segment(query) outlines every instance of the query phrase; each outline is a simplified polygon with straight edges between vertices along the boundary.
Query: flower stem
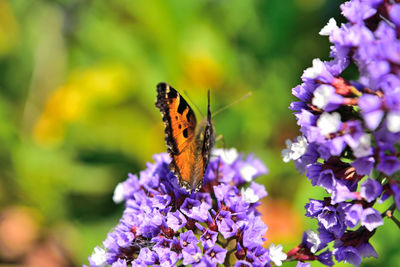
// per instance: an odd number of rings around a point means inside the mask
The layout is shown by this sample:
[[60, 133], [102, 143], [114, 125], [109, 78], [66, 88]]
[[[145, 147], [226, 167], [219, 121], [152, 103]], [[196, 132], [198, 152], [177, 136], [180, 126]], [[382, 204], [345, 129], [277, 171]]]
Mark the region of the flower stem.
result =
[[389, 208], [389, 209], [384, 212], [384, 214], [382, 214], [382, 217], [385, 217], [386, 216], [394, 222], [398, 227], [400, 230], [400, 222], [397, 218], [393, 216], [394, 211], [396, 206], [394, 202]]
[[383, 218], [387, 216], [390, 218], [392, 216], [393, 216], [394, 211], [396, 207], [395, 203], [393, 203], [386, 211], [381, 214], [382, 218]]
[[230, 256], [236, 249], [237, 248], [232, 248], [234, 249], [229, 250], [226, 255], [225, 257], [224, 266], [229, 266], [227, 267], [231, 266], [230, 261]]

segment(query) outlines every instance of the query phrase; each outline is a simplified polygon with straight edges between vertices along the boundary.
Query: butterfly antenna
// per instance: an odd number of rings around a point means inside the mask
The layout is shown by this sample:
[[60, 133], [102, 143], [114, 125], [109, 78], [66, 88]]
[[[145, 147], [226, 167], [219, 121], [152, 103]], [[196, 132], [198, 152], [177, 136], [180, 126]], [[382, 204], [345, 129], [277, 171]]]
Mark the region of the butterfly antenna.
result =
[[252, 95], [252, 92], [250, 91], [248, 92], [240, 98], [233, 102], [227, 105], [222, 107], [216, 111], [214, 112], [213, 113], [214, 118], [217, 114], [230, 107], [234, 105], [243, 100]]
[[204, 115], [201, 110], [196, 104], [195, 101], [194, 103], [185, 89], [183, 92], [185, 94], [185, 98], [188, 99], [195, 108], [197, 111], [197, 113], [198, 111], [203, 118]]
[[210, 121], [211, 120], [211, 116], [210, 105], [210, 90], [208, 90], [208, 107], [207, 111], [208, 109], [207, 113], [207, 117]]

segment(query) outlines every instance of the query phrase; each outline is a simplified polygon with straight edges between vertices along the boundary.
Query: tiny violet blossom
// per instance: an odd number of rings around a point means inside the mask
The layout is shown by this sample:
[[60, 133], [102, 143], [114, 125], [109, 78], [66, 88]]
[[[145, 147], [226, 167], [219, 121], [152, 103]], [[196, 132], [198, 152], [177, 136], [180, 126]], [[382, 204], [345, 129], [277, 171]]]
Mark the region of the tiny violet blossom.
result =
[[[155, 163], [147, 163], [147, 169], [142, 171], [137, 175], [129, 175], [127, 180], [117, 185], [113, 198], [116, 203], [125, 202], [125, 208], [119, 223], [107, 236], [102, 247], [96, 247], [89, 259], [90, 266], [173, 266], [177, 265], [212, 266], [225, 264], [234, 265], [237, 261], [249, 266], [257, 262], [264, 266], [271, 261], [269, 249], [262, 248], [267, 227], [261, 219], [261, 215], [255, 208], [260, 205], [260, 200], [268, 194], [263, 186], [254, 182], [255, 177], [265, 174], [267, 170], [260, 160], [252, 156], [245, 157], [233, 149], [228, 150], [218, 150], [211, 159], [204, 176], [203, 185], [199, 192], [188, 192], [180, 187], [176, 177], [169, 169], [170, 157], [165, 153], [154, 155]], [[274, 262], [278, 263], [284, 259], [281, 246], [280, 253], [276, 252]], [[241, 253], [232, 253], [233, 243], [236, 248]]]
[[[323, 188], [326, 194], [320, 199], [311, 199], [306, 206], [306, 216], [318, 221], [318, 232], [307, 231], [300, 244], [288, 252], [288, 260], [298, 260], [298, 266], [302, 265], [307, 261], [318, 261], [329, 266], [334, 264], [332, 257], [338, 262], [343, 262], [359, 266], [365, 257], [378, 257], [370, 241], [379, 227], [384, 227], [386, 215], [396, 221], [393, 215], [394, 209], [400, 209], [400, 190], [398, 178], [400, 171], [400, 77], [399, 73], [400, 65], [400, 3], [396, 1], [373, 0], [369, 1], [349, 0], [339, 6], [346, 20], [339, 26], [332, 17], [318, 34], [328, 36], [331, 43], [330, 60], [314, 59], [311, 67], [304, 71], [301, 84], [292, 89], [292, 94], [300, 100], [290, 104], [299, 125], [302, 139], [307, 140], [307, 148], [295, 158], [293, 151], [293, 142], [287, 142], [287, 148], [282, 151], [283, 162], [294, 160], [296, 168], [308, 178], [313, 186]], [[350, 65], [356, 68], [354, 80], [347, 80], [343, 74]], [[393, 202], [385, 212], [378, 210], [378, 205], [389, 200]]]
[[310, 267], [311, 266], [309, 262], [304, 262], [298, 261], [296, 265], [296, 267]]

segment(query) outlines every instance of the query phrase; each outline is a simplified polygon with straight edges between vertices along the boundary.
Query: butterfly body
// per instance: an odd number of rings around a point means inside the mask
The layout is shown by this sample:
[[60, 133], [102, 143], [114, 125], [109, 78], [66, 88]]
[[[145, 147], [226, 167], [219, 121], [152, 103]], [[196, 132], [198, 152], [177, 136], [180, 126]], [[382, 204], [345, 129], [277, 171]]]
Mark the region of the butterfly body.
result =
[[156, 107], [160, 109], [165, 126], [165, 129], [167, 149], [171, 157], [170, 170], [177, 175], [180, 185], [189, 191], [197, 191], [201, 188], [203, 177], [209, 161], [212, 148], [215, 142], [215, 132], [211, 118], [210, 105], [208, 100], [208, 109], [207, 116], [198, 125], [193, 111], [184, 98], [176, 90], [166, 83], [159, 83], [157, 86], [157, 96]]

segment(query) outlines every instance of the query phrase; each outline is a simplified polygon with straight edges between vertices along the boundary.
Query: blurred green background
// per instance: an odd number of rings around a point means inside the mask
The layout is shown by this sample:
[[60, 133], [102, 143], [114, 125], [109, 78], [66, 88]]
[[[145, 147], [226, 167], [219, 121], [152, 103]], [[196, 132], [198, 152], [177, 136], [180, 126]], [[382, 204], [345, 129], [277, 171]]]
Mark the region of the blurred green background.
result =
[[[299, 83], [302, 72], [316, 56], [327, 60], [329, 48], [328, 39], [317, 34], [332, 16], [342, 21], [338, 7], [341, 1], [314, 0], [267, 1], [219, 0], [168, 1], [104, 0], [0, 0], [0, 266], [71, 266], [85, 264], [94, 247], [101, 244], [107, 233], [119, 220], [123, 207], [112, 202], [113, 190], [117, 183], [125, 180], [128, 172], [136, 173], [145, 168], [145, 162], [151, 161], [153, 154], [165, 151], [164, 130], [160, 114], [154, 105], [156, 94], [155, 85], [162, 80], [168, 82], [186, 96], [205, 114], [207, 101], [206, 92], [210, 88], [212, 111], [233, 102], [251, 90], [252, 96], [224, 111], [214, 118], [217, 134], [223, 134], [226, 147], [234, 147], [245, 153], [253, 152], [265, 162], [271, 172], [258, 181], [266, 185], [269, 195], [261, 208], [269, 229], [267, 233], [268, 242], [282, 243], [286, 252], [301, 241], [302, 231], [315, 226], [314, 222], [304, 217], [304, 205], [310, 197], [321, 197], [323, 192], [310, 186], [309, 182], [295, 170], [293, 163], [284, 164], [280, 156], [286, 138], [295, 138], [299, 133], [294, 117], [288, 108], [290, 102], [294, 100], [290, 89]], [[399, 237], [390, 221], [387, 226], [379, 229], [373, 241], [381, 258], [366, 261], [364, 266], [382, 265], [395, 266], [400, 260], [398, 249]]]

